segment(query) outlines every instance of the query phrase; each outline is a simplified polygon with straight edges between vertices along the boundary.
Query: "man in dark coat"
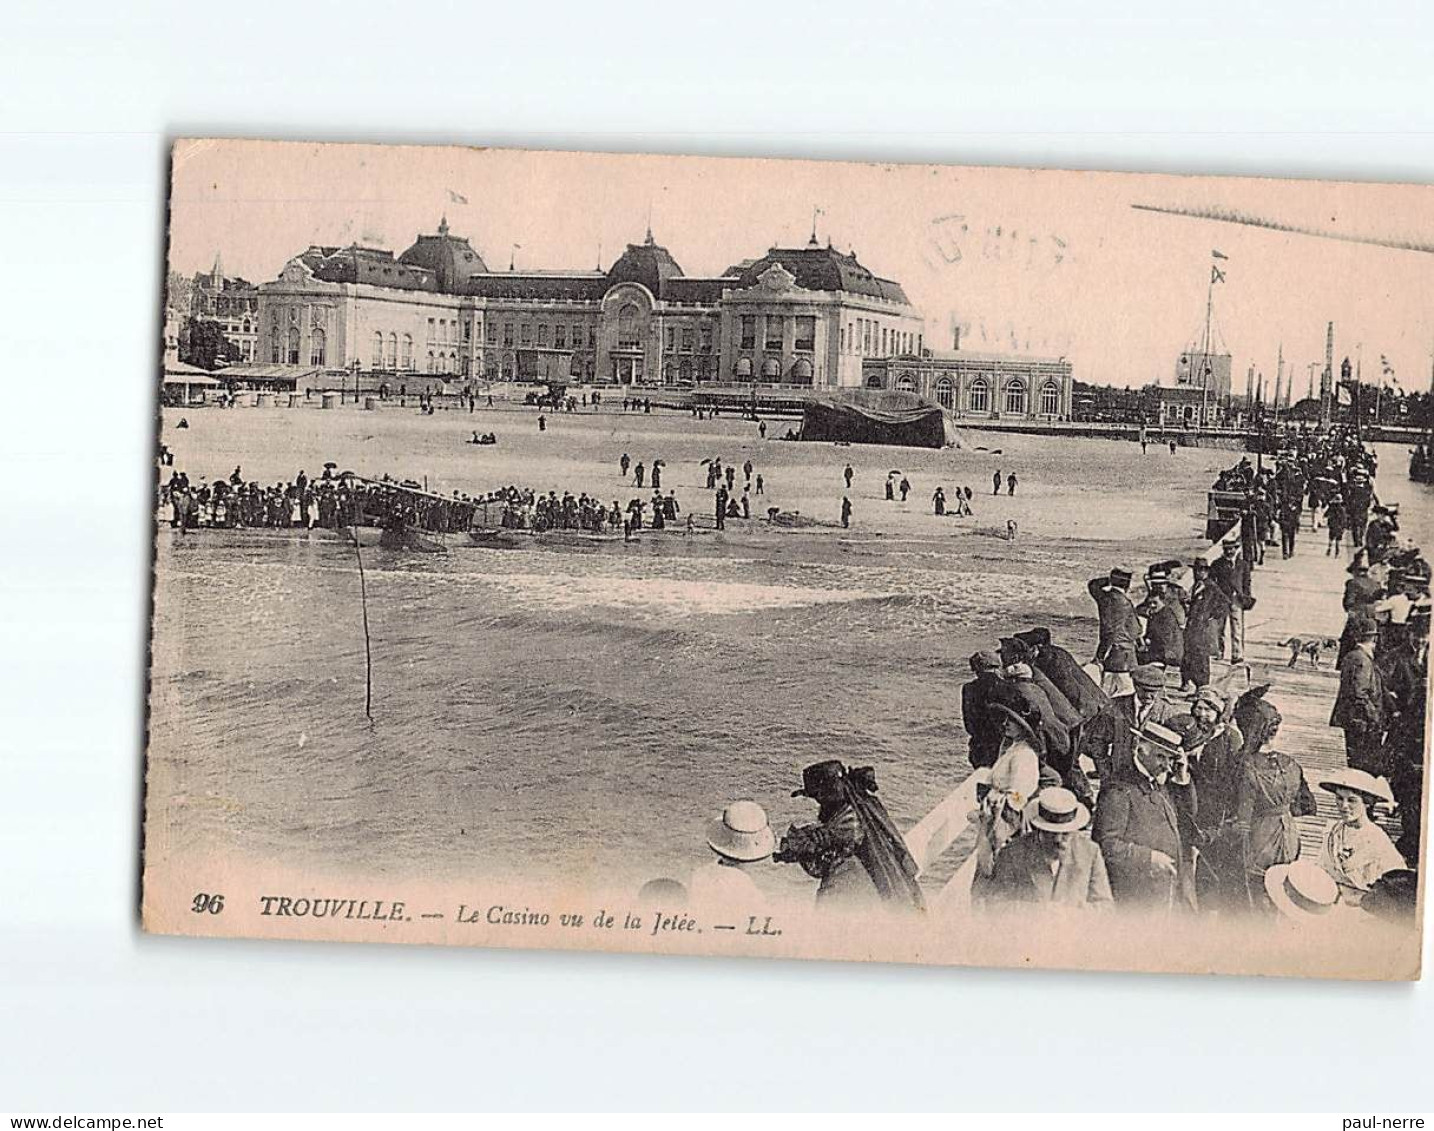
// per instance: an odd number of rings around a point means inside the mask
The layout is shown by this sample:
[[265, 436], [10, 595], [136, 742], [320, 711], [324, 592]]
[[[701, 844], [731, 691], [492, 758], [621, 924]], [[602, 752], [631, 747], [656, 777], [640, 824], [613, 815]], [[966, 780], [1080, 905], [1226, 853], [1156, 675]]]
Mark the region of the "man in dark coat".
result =
[[1054, 644], [1049, 628], [1039, 627], [1015, 634], [1016, 638], [1027, 644], [1033, 668], [1043, 673], [1071, 704], [1080, 716], [1082, 723], [1089, 723], [1111, 700], [1090, 677], [1068, 650]]
[[1033, 678], [1033, 670], [1029, 664], [1019, 661], [1006, 666], [1004, 673], [1007, 684], [1040, 719], [1040, 733], [1045, 749], [1044, 761], [1064, 780], [1068, 778], [1073, 761], [1069, 730], [1061, 723], [1049, 697]]
[[1068, 732], [1081, 725], [1084, 720], [1079, 712], [1054, 682], [1034, 664], [1033, 650], [1028, 643], [1017, 636], [1000, 639], [1000, 656], [1004, 665], [1022, 664], [1030, 669], [1030, 678], [1049, 700], [1057, 722]]
[[1144, 662], [1157, 663], [1171, 667], [1177, 667], [1182, 663], [1184, 652], [1184, 615], [1176, 601], [1167, 598], [1167, 594], [1159, 589], [1154, 589], [1136, 611], [1147, 619], [1144, 636], [1146, 642], [1143, 657]]
[[1128, 690], [1128, 675], [1138, 664], [1137, 649], [1141, 636], [1140, 620], [1128, 595], [1132, 574], [1127, 569], [1113, 568], [1107, 577], [1098, 577], [1088, 582], [1087, 589], [1096, 604], [1099, 620], [1099, 640], [1094, 660], [1106, 675], [1101, 688], [1109, 694]]
[[1102, 787], [1092, 835], [1104, 854], [1117, 907], [1140, 909], [1155, 912], [1194, 907], [1193, 879], [1187, 867], [1197, 801], [1178, 733], [1158, 723], [1148, 722], [1140, 730], [1129, 771]]
[[961, 687], [962, 722], [969, 736], [968, 757], [973, 769], [993, 765], [1000, 754], [1006, 715], [993, 709], [997, 703], [1016, 708], [1022, 701], [1021, 697], [1009, 688], [1001, 674], [1001, 661], [994, 652], [982, 651], [972, 655], [969, 662], [975, 677]]
[[1342, 603], [1347, 619], [1342, 635], [1337, 660], [1341, 662], [1356, 642], [1353, 635], [1353, 626], [1364, 619], [1375, 619], [1375, 605], [1383, 595], [1383, 590], [1379, 582], [1370, 576], [1368, 565], [1364, 555], [1356, 553], [1348, 569], [1350, 576], [1345, 585]]
[[1157, 664], [1139, 666], [1131, 675], [1135, 694], [1113, 697], [1109, 705], [1083, 730], [1081, 752], [1091, 760], [1102, 783], [1120, 776], [1128, 769], [1134, 750], [1134, 731], [1149, 722], [1167, 725], [1185, 713], [1164, 696], [1164, 670]]
[[1387, 720], [1387, 703], [1383, 676], [1374, 659], [1374, 643], [1377, 637], [1377, 627], [1372, 617], [1350, 617], [1349, 634], [1355, 643], [1340, 665], [1340, 684], [1328, 725], [1344, 729], [1347, 762], [1350, 767], [1376, 774], [1384, 773], [1382, 747]]
[[1219, 635], [1221, 626], [1229, 620], [1230, 602], [1223, 589], [1209, 581], [1209, 564], [1201, 557], [1192, 562], [1193, 576], [1180, 665], [1185, 690], [1195, 690], [1210, 683], [1210, 658], [1219, 651]]
[[1240, 542], [1228, 539], [1223, 545], [1223, 554], [1209, 569], [1209, 581], [1219, 589], [1229, 604], [1228, 621], [1231, 637], [1230, 661], [1237, 664], [1243, 660], [1243, 631], [1244, 613], [1256, 604], [1250, 589], [1251, 580], [1250, 558], [1240, 554]]

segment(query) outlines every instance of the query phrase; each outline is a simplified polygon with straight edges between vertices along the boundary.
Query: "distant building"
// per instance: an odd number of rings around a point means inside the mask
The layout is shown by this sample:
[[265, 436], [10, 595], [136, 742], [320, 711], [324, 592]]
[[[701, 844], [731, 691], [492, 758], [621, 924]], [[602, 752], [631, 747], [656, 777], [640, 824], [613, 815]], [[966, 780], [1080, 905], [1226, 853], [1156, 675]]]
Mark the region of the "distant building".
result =
[[1069, 420], [1072, 413], [1072, 369], [1068, 360], [976, 353], [923, 351], [921, 355], [903, 355], [865, 360], [862, 367], [864, 387], [916, 392], [960, 417]]
[[1210, 427], [1221, 426], [1234, 421], [1229, 398], [1217, 397], [1212, 388], [1208, 393], [1197, 386], [1178, 385], [1174, 386], [1148, 386], [1147, 394], [1152, 415], [1149, 423], [1172, 427]]
[[187, 318], [217, 322], [221, 327], [226, 338], [237, 346], [240, 362], [254, 362], [258, 338], [259, 291], [255, 285], [241, 278], [224, 276], [221, 257], [216, 255], [213, 267], [209, 273], [197, 273], [188, 281], [187, 294], [171, 299], [177, 309], [184, 309]]
[[868, 359], [920, 354], [924, 323], [898, 283], [874, 275], [851, 254], [811, 241], [801, 248], [772, 248], [761, 258], [742, 261], [715, 278], [689, 277], [649, 230], [643, 243], [630, 244], [607, 271], [492, 271], [465, 237], [453, 235], [445, 220], [399, 255], [380, 248], [312, 246], [286, 263], [277, 280], [258, 286], [256, 362], [360, 371], [371, 381], [419, 375], [452, 379], [585, 381], [625, 385], [689, 385], [712, 382], [819, 388], [859, 387]]
[[1188, 350], [1180, 355], [1176, 363], [1175, 378], [1177, 387], [1192, 387], [1196, 389], [1208, 389], [1211, 399], [1221, 399], [1230, 396], [1232, 389], [1232, 356], [1228, 353], [1205, 353], [1198, 350]]

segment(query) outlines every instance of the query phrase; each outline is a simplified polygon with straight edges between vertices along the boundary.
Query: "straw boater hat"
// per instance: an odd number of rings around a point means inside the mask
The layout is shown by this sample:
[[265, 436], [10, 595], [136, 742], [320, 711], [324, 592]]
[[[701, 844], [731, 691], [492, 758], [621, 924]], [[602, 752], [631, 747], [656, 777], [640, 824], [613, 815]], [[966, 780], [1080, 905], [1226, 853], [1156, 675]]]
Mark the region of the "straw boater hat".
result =
[[1265, 891], [1278, 912], [1288, 919], [1308, 922], [1327, 914], [1336, 906], [1338, 899], [1338, 887], [1332, 877], [1314, 862], [1307, 860], [1297, 860], [1291, 863], [1271, 866], [1264, 874]]
[[1394, 800], [1391, 789], [1386, 779], [1382, 777], [1376, 777], [1364, 770], [1352, 768], [1337, 769], [1318, 780], [1319, 787], [1327, 791], [1347, 790], [1363, 795], [1369, 803], [1382, 803], [1393, 806]]
[[1148, 745], [1161, 748], [1172, 754], [1181, 752], [1183, 739], [1179, 732], [1163, 724], [1148, 720], [1139, 728], [1130, 728], [1132, 734], [1139, 740]]
[[1086, 827], [1090, 819], [1090, 811], [1070, 790], [1060, 787], [1048, 787], [1041, 790], [1024, 808], [1023, 812], [1027, 823], [1033, 828], [1056, 833], [1076, 832]]
[[707, 844], [719, 855], [738, 862], [754, 862], [770, 857], [775, 847], [775, 838], [769, 824], [767, 814], [761, 806], [751, 800], [738, 800], [727, 805], [720, 817], [709, 824], [707, 834]]

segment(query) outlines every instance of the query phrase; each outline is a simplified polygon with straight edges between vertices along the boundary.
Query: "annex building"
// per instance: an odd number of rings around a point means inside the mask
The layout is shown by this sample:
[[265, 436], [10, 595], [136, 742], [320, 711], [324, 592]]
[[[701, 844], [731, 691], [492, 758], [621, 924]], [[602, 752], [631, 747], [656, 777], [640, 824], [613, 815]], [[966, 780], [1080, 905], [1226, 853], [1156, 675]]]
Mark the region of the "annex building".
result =
[[[924, 319], [897, 282], [873, 274], [857, 257], [811, 239], [804, 247], [771, 248], [760, 258], [741, 260], [716, 277], [690, 277], [649, 231], [642, 243], [629, 244], [607, 270], [539, 271], [491, 270], [468, 238], [451, 233], [446, 219], [398, 255], [382, 248], [312, 246], [286, 263], [277, 280], [259, 285], [255, 362], [345, 372], [369, 385], [439, 378], [446, 382], [543, 381], [656, 386], [734, 385], [823, 390], [866, 387], [903, 388], [906, 375], [937, 401], [946, 389], [936, 371], [944, 366], [959, 387], [951, 403], [958, 412], [982, 403], [975, 377], [966, 378], [968, 355], [937, 359], [924, 348]], [[1003, 359], [980, 358], [981, 373], [1004, 375], [989, 391], [990, 412], [1012, 402]], [[1025, 409], [1035, 416], [1045, 392], [1034, 383], [1034, 360], [1019, 361], [1028, 392]], [[1070, 382], [1066, 366], [1059, 412], [1069, 412]]]

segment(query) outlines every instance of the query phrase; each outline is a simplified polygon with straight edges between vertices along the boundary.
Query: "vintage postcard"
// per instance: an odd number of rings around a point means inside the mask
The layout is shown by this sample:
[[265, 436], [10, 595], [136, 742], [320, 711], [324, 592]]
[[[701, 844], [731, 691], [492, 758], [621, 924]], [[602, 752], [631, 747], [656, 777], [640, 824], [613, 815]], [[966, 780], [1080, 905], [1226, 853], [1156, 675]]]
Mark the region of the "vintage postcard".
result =
[[1434, 460], [1434, 189], [1416, 186], [932, 166], [189, 139], [174, 145], [155, 467], [153, 597], [142, 887], [144, 928], [171, 934], [740, 956], [1384, 979], [1419, 978]]

